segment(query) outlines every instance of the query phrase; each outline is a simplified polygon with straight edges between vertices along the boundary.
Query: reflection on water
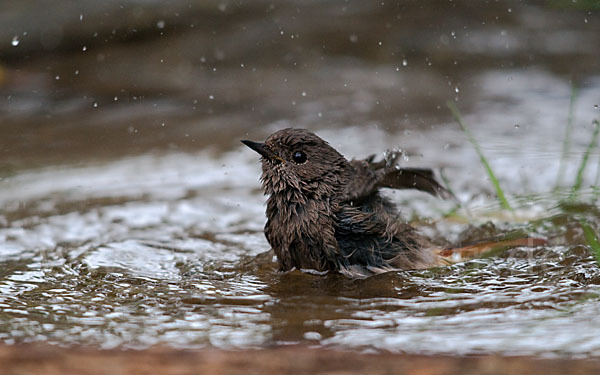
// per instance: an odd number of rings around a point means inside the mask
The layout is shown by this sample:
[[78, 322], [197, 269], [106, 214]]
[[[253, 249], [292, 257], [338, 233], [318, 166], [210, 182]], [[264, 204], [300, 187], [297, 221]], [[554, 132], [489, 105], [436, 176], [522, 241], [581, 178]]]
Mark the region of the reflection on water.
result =
[[[453, 123], [425, 130], [390, 133], [372, 126], [320, 131], [321, 135], [348, 156], [362, 156], [385, 147], [402, 146], [412, 155], [406, 164], [443, 166], [451, 184], [465, 205], [458, 216], [443, 216], [454, 206], [420, 193], [398, 192], [390, 194], [404, 209], [404, 214], [419, 221], [425, 234], [452, 241], [472, 239], [515, 228], [550, 239], [547, 248], [513, 249], [497, 256], [426, 271], [393, 272], [363, 280], [350, 280], [338, 275], [317, 276], [295, 272], [279, 275], [263, 234], [264, 198], [258, 188], [259, 165], [255, 155], [240, 146], [226, 153], [166, 153], [133, 157], [99, 164], [25, 171], [1, 181], [0, 252], [0, 339], [8, 343], [43, 341], [62, 345], [77, 344], [139, 348], [157, 344], [192, 347], [248, 348], [275, 344], [306, 343], [332, 347], [463, 354], [485, 352], [524, 354], [600, 355], [600, 340], [594, 332], [600, 323], [600, 271], [584, 240], [579, 220], [585, 218], [596, 228], [600, 222], [599, 210], [588, 204], [571, 211], [552, 193], [565, 115], [569, 94], [568, 85], [541, 73], [517, 71], [506, 73], [491, 72], [473, 79], [482, 88], [481, 109], [464, 119], [469, 123], [481, 123], [475, 131], [517, 209], [515, 214], [500, 214], [476, 156]], [[573, 133], [574, 146], [565, 180], [573, 177], [591, 129], [582, 127]], [[600, 84], [582, 89], [578, 117], [594, 116], [593, 98], [600, 97]], [[494, 223], [466, 233], [469, 221], [479, 226], [491, 219]], [[586, 189], [581, 200], [590, 203], [593, 190]], [[594, 180], [593, 167], [585, 180]], [[557, 94], [548, 96], [548, 88]]]

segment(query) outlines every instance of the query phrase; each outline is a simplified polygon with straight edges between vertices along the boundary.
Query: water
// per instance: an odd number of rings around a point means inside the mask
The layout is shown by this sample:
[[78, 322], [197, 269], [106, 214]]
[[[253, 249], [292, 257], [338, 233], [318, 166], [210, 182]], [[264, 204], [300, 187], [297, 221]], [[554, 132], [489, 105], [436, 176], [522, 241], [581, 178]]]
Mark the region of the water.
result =
[[[350, 58], [353, 46], [320, 58], [307, 53], [307, 34], [285, 28], [284, 37], [298, 42], [273, 66], [222, 41], [224, 53], [199, 51], [200, 68], [183, 60], [173, 65], [168, 53], [156, 53], [147, 64], [164, 63], [166, 70], [124, 64], [120, 69], [85, 64], [116, 53], [123, 62], [147, 48], [130, 42], [127, 48], [104, 46], [89, 41], [68, 51], [76, 56], [28, 61], [26, 70], [7, 80], [0, 106], [3, 157], [0, 169], [0, 341], [5, 343], [42, 342], [67, 346], [83, 344], [109, 348], [144, 348], [158, 344], [184, 348], [256, 348], [297, 343], [313, 346], [370, 351], [461, 354], [490, 353], [549, 356], [599, 357], [600, 341], [596, 334], [600, 321], [600, 269], [582, 233], [581, 219], [599, 229], [600, 216], [593, 186], [600, 155], [594, 148], [578, 200], [566, 203], [583, 153], [589, 142], [600, 96], [600, 76], [589, 61], [596, 61], [594, 51], [581, 51], [599, 36], [585, 28], [568, 33], [548, 33], [540, 17], [532, 41], [541, 36], [547, 45], [568, 45], [561, 51], [528, 49], [530, 29], [496, 23], [490, 29], [477, 24], [467, 32], [440, 32], [427, 28], [419, 42], [429, 47], [404, 56], [386, 54], [397, 45], [393, 32], [372, 35], [346, 30], [335, 37], [362, 49]], [[239, 139], [260, 140], [277, 129], [291, 126], [313, 129], [350, 159], [397, 147], [406, 152], [403, 165], [441, 168], [464, 208], [415, 192], [386, 192], [402, 209], [403, 215], [440, 244], [486, 239], [493, 234], [515, 230], [548, 239], [547, 247], [513, 249], [491, 256], [433, 270], [394, 272], [356, 281], [333, 274], [321, 276], [297, 272], [280, 275], [263, 234], [265, 201], [258, 183], [260, 168], [256, 154], [239, 143]], [[485, 152], [515, 211], [502, 212], [477, 155], [444, 106], [447, 99], [453, 100]], [[581, 70], [571, 147], [560, 189], [554, 193], [572, 88], [564, 61]], [[154, 18], [148, 27], [166, 33], [181, 20]], [[95, 14], [77, 9], [72, 22], [84, 23]], [[523, 20], [536, 16], [516, 7], [510, 13]], [[157, 42], [162, 49], [175, 40], [197, 40], [185, 35]], [[528, 58], [530, 52], [540, 60], [531, 65], [507, 63]], [[575, 34], [589, 43], [566, 43]], [[16, 50], [32, 48], [24, 37]], [[14, 68], [0, 66], [10, 78]]]
[[[510, 250], [497, 256], [426, 271], [393, 272], [363, 280], [348, 280], [338, 275], [278, 274], [263, 233], [265, 199], [258, 188], [259, 165], [256, 155], [241, 145], [222, 153], [203, 152], [191, 153], [172, 152], [143, 155], [89, 165], [53, 167], [24, 171], [1, 181], [1, 305], [0, 339], [8, 343], [43, 341], [61, 345], [94, 344], [104, 348], [123, 347], [141, 348], [159, 344], [187, 347], [251, 348], [277, 344], [303, 343], [330, 347], [393, 351], [461, 354], [489, 352], [548, 355], [600, 355], [600, 339], [593, 333], [600, 322], [600, 271], [583, 238], [577, 218], [586, 218], [597, 227], [600, 217], [595, 206], [585, 206], [577, 213], [568, 212], [548, 190], [556, 176], [561, 138], [545, 135], [562, 131], [563, 122], [549, 119], [567, 116], [568, 84], [556, 87], [562, 94], [547, 98], [545, 85], [554, 85], [550, 76], [514, 71], [512, 82], [532, 88], [529, 92], [502, 87], [505, 74], [491, 72], [478, 77], [484, 95], [480, 111], [465, 117], [467, 123], [481, 122], [475, 131], [517, 210], [513, 215], [499, 212], [496, 201], [489, 196], [490, 185], [471, 147], [455, 124], [441, 124], [433, 129], [395, 134], [371, 126], [319, 131], [347, 155], [365, 156], [372, 150], [398, 145], [409, 147], [414, 154], [405, 164], [443, 166], [452, 186], [469, 211], [458, 211], [476, 227], [492, 219], [495, 225], [470, 234], [475, 240], [500, 231], [518, 228], [549, 239], [548, 247]], [[422, 230], [433, 237], [454, 241], [466, 236], [467, 224], [459, 217], [442, 217], [453, 205], [420, 193], [396, 192], [390, 194], [403, 208], [404, 216], [420, 219]], [[583, 104], [600, 94], [600, 84], [581, 92], [581, 117], [593, 115]], [[569, 161], [566, 181], [572, 178], [583, 148], [575, 148]], [[521, 124], [518, 143], [513, 140], [515, 117]], [[585, 143], [585, 131], [574, 133], [574, 144]], [[517, 104], [498, 104], [499, 95]], [[581, 200], [589, 201], [592, 193], [587, 189]]]

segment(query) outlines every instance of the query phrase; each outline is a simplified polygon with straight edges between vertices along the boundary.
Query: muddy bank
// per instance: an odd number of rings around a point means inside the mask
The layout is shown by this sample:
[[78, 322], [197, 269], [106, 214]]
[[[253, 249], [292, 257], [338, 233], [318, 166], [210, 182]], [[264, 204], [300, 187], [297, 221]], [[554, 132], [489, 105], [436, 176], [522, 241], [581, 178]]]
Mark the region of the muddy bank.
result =
[[401, 373], [424, 374], [492, 374], [543, 373], [547, 375], [562, 374], [597, 374], [600, 370], [600, 362], [587, 360], [541, 359], [526, 357], [506, 357], [494, 356], [460, 357], [390, 354], [360, 354], [349, 352], [310, 349], [303, 347], [295, 347], [242, 351], [224, 351], [216, 350], [200, 351], [165, 349], [156, 349], [141, 351], [101, 351], [90, 349], [68, 349], [42, 345], [0, 346], [0, 365], [6, 375], [43, 373], [47, 375], [66, 374], [94, 375], [99, 374], [139, 374], [143, 373], [164, 374], [364, 374], [396, 374]]

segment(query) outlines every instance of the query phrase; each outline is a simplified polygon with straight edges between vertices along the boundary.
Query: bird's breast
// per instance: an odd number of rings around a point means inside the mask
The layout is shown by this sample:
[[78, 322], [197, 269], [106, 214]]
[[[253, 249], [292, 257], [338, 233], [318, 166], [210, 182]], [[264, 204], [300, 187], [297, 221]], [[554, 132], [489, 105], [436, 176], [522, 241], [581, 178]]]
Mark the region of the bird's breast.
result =
[[333, 218], [327, 202], [312, 200], [307, 200], [303, 202], [293, 202], [274, 199], [269, 199], [267, 206], [267, 223], [265, 227], [265, 233], [279, 260], [283, 270], [288, 270], [292, 268], [326, 270], [327, 255], [332, 247], [336, 247], [334, 235]]

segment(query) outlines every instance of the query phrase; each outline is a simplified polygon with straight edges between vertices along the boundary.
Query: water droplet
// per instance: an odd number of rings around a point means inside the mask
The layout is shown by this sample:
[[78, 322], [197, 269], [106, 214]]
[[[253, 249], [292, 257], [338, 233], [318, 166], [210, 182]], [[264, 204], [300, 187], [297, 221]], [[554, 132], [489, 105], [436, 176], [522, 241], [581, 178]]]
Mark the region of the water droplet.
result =
[[214, 100], [214, 96], [213, 95], [209, 95], [209, 99], [212, 100]]
[[322, 112], [318, 112], [317, 116], [320, 118], [322, 117]]
[[99, 106], [98, 102], [94, 102], [93, 105], [94, 108], [97, 108]]
[[451, 33], [452, 38], [455, 39], [456, 39], [456, 34], [453, 30]]
[[81, 13], [79, 17], [79, 20], [82, 21], [83, 19], [83, 14]]
[[116, 95], [114, 98], [114, 101], [118, 101], [118, 97]]
[[405, 59], [403, 59], [402, 62], [402, 66], [407, 66], [408, 64], [407, 60]]
[[79, 74], [79, 70], [75, 70], [74, 74], [77, 75]]
[[165, 21], [163, 20], [159, 20], [156, 24], [157, 28], [160, 29], [164, 29], [165, 25]]
[[380, 40], [378, 43], [379, 46], [382, 46], [382, 42]]
[[282, 29], [280, 32], [280, 35], [284, 35], [284, 31]]
[[244, 64], [242, 62], [240, 65], [241, 68], [244, 68]]
[[225, 12], [227, 7], [227, 4], [225, 3], [221, 3], [218, 6], [218, 8], [221, 12]]
[[512, 9], [510, 8], [508, 8], [508, 13], [511, 13], [512, 11]]
[[398, 67], [396, 67], [395, 70], [398, 71], [401, 69]]
[[519, 129], [520, 127], [520, 125], [519, 124], [515, 124], [514, 127], [515, 129]]
[[55, 80], [60, 80], [60, 76], [58, 75], [56, 75], [55, 78]]
[[458, 87], [455, 87], [454, 91], [457, 93], [459, 93], [459, 91], [460, 91]]
[[349, 38], [350, 42], [355, 43], [358, 41], [358, 36], [354, 34], [350, 35]]
[[19, 45], [20, 41], [18, 37], [19, 36], [15, 36], [12, 38], [11, 45], [16, 47], [17, 46]]
[[598, 109], [599, 107], [598, 103], [597, 105], [596, 103], [594, 106], [594, 109]]
[[161, 125], [163, 128], [165, 126], [165, 122], [162, 122]]
[[304, 97], [306, 97], [307, 93], [304, 91], [300, 94]]
[[82, 52], [83, 50], [85, 52], [87, 49], [86, 45], [85, 47], [84, 45], [82, 48]]

